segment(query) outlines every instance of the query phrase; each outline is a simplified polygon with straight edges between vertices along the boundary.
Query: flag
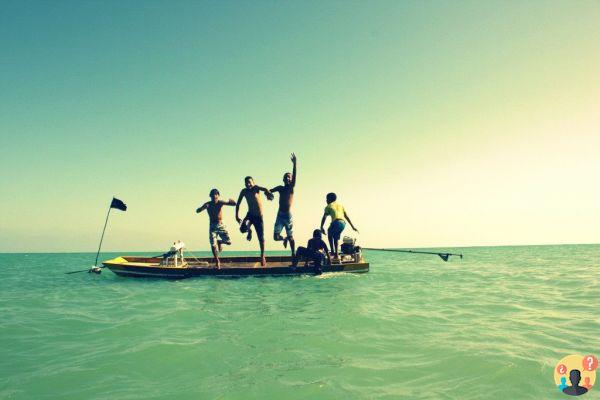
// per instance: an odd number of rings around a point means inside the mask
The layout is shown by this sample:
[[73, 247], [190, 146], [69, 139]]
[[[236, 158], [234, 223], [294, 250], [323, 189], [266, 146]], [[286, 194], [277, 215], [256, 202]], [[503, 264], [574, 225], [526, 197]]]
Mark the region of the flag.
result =
[[110, 207], [111, 208], [120, 209], [118, 210], [126, 211], [127, 209], [127, 205], [122, 201], [118, 199], [113, 197]]

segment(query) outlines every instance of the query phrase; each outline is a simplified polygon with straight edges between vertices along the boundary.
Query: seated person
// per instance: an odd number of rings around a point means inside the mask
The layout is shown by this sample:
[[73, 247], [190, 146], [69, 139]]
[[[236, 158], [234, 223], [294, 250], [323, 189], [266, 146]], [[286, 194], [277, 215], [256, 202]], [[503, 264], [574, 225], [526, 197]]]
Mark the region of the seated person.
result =
[[331, 259], [327, 245], [322, 239], [321, 230], [317, 229], [313, 233], [313, 238], [309, 240], [306, 247], [299, 247], [296, 252], [292, 265], [297, 267], [299, 260], [304, 260], [307, 266], [309, 261], [313, 261], [317, 267], [321, 266], [324, 258], [327, 257], [329, 264], [331, 264]]

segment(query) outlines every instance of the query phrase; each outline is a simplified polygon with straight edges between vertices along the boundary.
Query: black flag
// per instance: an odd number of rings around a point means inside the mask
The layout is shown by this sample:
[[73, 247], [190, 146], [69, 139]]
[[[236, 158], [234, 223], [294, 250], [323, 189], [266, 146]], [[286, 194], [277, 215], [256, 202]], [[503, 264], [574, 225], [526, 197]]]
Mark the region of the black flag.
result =
[[127, 209], [127, 205], [122, 201], [118, 199], [113, 197], [110, 207], [111, 208], [120, 209], [118, 210], [126, 211]]

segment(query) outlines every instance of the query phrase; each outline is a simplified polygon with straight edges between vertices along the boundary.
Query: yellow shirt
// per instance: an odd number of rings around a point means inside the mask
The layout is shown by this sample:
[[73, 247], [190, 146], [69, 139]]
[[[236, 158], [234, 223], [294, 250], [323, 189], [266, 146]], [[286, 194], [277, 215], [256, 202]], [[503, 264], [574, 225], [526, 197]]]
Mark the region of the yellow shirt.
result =
[[345, 212], [344, 207], [340, 204], [334, 201], [326, 206], [325, 209], [325, 214], [330, 216], [332, 217], [332, 221], [338, 220], [345, 220]]

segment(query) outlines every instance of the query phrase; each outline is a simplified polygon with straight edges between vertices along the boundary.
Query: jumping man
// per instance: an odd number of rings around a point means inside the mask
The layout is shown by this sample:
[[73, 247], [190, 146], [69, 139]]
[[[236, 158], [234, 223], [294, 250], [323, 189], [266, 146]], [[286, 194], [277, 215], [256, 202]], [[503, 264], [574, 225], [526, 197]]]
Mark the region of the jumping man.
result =
[[[293, 164], [293, 169], [292, 173], [286, 172], [283, 176], [283, 186], [277, 186], [271, 190], [272, 193], [279, 192], [279, 207], [276, 220], [274, 227], [274, 241], [282, 241], [285, 248], [289, 240], [292, 256], [293, 258], [295, 255], [295, 242], [293, 236], [293, 222], [290, 210], [293, 202], [294, 194], [294, 190], [296, 182], [297, 170], [297, 158], [293, 152], [291, 155], [291, 160]], [[286, 237], [284, 238], [280, 235], [284, 227], [286, 231]]]
[[236, 206], [236, 219], [241, 225], [242, 221], [239, 217], [239, 209], [242, 199], [245, 198], [248, 206], [248, 212], [244, 220], [249, 225], [253, 225], [256, 231], [260, 246], [261, 254], [261, 265], [266, 267], [266, 260], [264, 254], [264, 226], [262, 208], [262, 204], [260, 196], [260, 191], [264, 192], [268, 200], [272, 200], [274, 197], [268, 189], [255, 185], [252, 177], [248, 176], [245, 179], [245, 188], [241, 190]]
[[218, 253], [222, 251], [222, 244], [230, 245], [231, 241], [228, 233], [222, 221], [222, 208], [224, 205], [235, 206], [236, 202], [231, 198], [228, 202], [219, 199], [220, 195], [219, 191], [216, 189], [212, 189], [209, 194], [211, 201], [207, 202], [197, 209], [196, 208], [196, 213], [200, 213], [204, 210], [207, 210], [210, 222], [209, 229], [209, 239], [213, 255], [214, 255], [217, 269], [220, 269], [220, 261], [218, 255]]

